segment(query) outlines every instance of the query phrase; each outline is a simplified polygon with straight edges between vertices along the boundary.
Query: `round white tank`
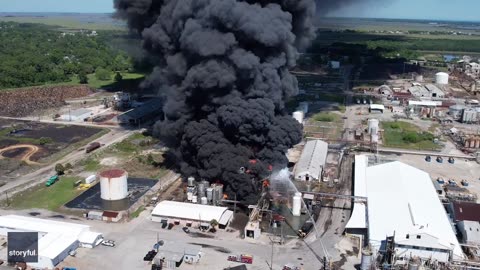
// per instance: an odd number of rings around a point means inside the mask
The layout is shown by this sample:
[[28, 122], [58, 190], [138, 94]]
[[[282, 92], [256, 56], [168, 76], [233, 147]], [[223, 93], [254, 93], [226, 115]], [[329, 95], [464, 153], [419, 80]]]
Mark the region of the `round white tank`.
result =
[[303, 124], [304, 116], [304, 112], [302, 111], [295, 111], [293, 114], [293, 118], [299, 122], [301, 124]]
[[188, 186], [194, 186], [195, 184], [195, 178], [193, 177], [188, 177], [187, 182], [188, 182]]
[[208, 201], [212, 201], [213, 200], [213, 196], [214, 190], [213, 188], [207, 188], [207, 197]]
[[196, 198], [199, 198], [195, 195], [193, 195], [192, 198], [192, 203], [197, 203], [198, 199]]
[[446, 73], [444, 72], [440, 72], [436, 74], [436, 78], [435, 80], [436, 84], [448, 85], [449, 79], [449, 75]]
[[109, 200], [109, 201], [125, 199], [128, 195], [128, 184], [127, 180], [128, 178], [128, 174], [125, 170], [119, 169], [109, 169], [99, 173], [100, 178], [101, 198], [104, 200]]
[[294, 198], [293, 196], [292, 212], [293, 216], [300, 216], [301, 214], [301, 208], [302, 204], [301, 202], [302, 198], [302, 194], [300, 193], [295, 193]]
[[368, 134], [372, 134], [376, 135], [378, 134], [379, 126], [379, 120], [377, 119], [369, 119], [368, 122], [368, 130], [367, 128]]
[[203, 205], [207, 205], [208, 203], [207, 197], [202, 197], [201, 200], [201, 204]]
[[192, 201], [193, 195], [193, 193], [192, 192], [188, 192], [187, 195], [187, 199], [188, 201]]

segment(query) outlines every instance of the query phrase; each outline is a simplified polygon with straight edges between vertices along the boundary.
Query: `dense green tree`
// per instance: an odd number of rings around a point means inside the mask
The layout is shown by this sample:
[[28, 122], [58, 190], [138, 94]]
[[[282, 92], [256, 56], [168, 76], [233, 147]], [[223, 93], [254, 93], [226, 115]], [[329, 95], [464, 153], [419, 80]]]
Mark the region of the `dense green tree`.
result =
[[88, 84], [88, 77], [85, 71], [80, 71], [80, 73], [78, 75], [79, 80], [80, 84]]
[[107, 70], [103, 68], [97, 68], [97, 70], [95, 72], [95, 77], [99, 80], [106, 81], [111, 79], [111, 75], [110, 71]]
[[117, 72], [114, 79], [115, 79], [116, 82], [119, 82], [123, 80], [123, 77], [120, 72]]

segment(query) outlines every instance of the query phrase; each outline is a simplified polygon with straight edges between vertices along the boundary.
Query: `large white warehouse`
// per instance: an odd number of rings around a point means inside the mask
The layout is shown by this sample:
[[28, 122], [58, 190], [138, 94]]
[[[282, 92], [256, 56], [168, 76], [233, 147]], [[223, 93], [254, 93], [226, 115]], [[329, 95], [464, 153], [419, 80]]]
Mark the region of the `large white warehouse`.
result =
[[396, 256], [408, 258], [414, 256], [424, 259], [432, 259], [441, 262], [446, 262], [452, 259], [464, 259], [464, 255], [450, 223], [445, 210], [437, 194], [429, 174], [413, 167], [397, 161], [383, 164], [368, 166], [368, 158], [364, 156], [355, 156], [355, 166], [354, 193], [358, 196], [367, 197], [367, 207], [359, 203], [354, 204], [352, 215], [346, 227], [347, 232], [364, 229], [369, 235], [369, 243], [377, 253], [385, 242], [387, 236], [395, 236], [395, 244]]
[[296, 165], [295, 170], [295, 179], [301, 181], [317, 181], [321, 180], [323, 171], [326, 161], [328, 150], [328, 143], [320, 140], [313, 140], [307, 142], [301, 155], [300, 159]]
[[13, 215], [8, 215], [4, 216], [0, 216], [0, 235], [7, 236], [8, 232], [39, 232], [38, 253], [39, 263], [29, 263], [29, 266], [44, 269], [52, 269], [69, 255], [69, 252], [75, 250], [80, 247], [92, 248], [101, 243], [103, 238], [102, 234], [90, 231], [90, 226], [72, 223], [62, 222], [36, 218]]

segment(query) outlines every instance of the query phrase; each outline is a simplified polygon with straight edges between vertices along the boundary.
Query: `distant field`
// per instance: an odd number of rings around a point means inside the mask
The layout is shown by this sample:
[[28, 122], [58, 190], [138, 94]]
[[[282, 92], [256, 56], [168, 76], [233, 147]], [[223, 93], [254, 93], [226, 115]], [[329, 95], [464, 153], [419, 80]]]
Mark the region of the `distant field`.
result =
[[123, 26], [108, 23], [98, 22], [82, 22], [77, 20], [73, 17], [11, 17], [0, 17], [0, 21], [7, 22], [30, 23], [36, 23], [54, 26], [67, 29], [71, 29], [102, 30], [125, 30], [125, 27]]
[[[114, 76], [115, 78], [115, 73], [112, 73], [111, 78], [110, 80], [98, 80], [95, 75], [96, 74], [91, 74], [87, 75], [88, 77], [88, 85], [94, 89], [98, 89], [111, 85], [115, 83]], [[144, 78], [145, 76], [144, 74], [136, 73], [121, 73], [123, 78], [123, 80], [132, 80]], [[78, 76], [73, 76], [70, 82], [57, 83], [51, 84], [46, 84], [46, 86], [65, 85], [80, 85], [79, 81]]]

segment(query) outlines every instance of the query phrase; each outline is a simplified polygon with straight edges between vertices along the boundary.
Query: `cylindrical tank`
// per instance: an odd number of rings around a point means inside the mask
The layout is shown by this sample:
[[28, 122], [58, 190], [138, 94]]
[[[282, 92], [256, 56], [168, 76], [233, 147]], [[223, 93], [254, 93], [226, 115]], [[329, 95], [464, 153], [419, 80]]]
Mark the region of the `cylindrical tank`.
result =
[[300, 216], [301, 214], [301, 206], [302, 194], [298, 192], [294, 195], [293, 199], [292, 208], [292, 212], [293, 216]]
[[195, 184], [195, 178], [191, 176], [190, 178], [189, 176], [187, 180], [188, 186], [194, 186]]
[[187, 192], [187, 200], [191, 202], [192, 201], [193, 193], [191, 192]]
[[214, 191], [213, 188], [207, 188], [206, 190], [208, 202], [209, 201], [211, 202], [213, 199], [213, 195]]
[[408, 270], [418, 270], [419, 268], [419, 264], [415, 263], [410, 263], [408, 267]]
[[363, 250], [365, 251], [362, 251], [361, 265], [360, 269], [363, 270], [370, 270], [371, 266], [372, 259], [372, 255], [371, 251], [367, 250]]
[[208, 203], [207, 197], [201, 197], [201, 204], [203, 205], [207, 205]]
[[476, 148], [480, 148], [480, 139], [476, 139], [475, 149]]
[[193, 195], [192, 198], [192, 203], [197, 203], [198, 201], [198, 197], [195, 195]]
[[447, 85], [448, 85], [449, 79], [449, 75], [447, 73], [443, 72], [440, 72], [436, 74], [435, 80], [436, 84]]
[[424, 78], [423, 79], [423, 75], [418, 75], [415, 77], [415, 81], [418, 82], [423, 82]]
[[204, 184], [203, 182], [199, 182], [197, 185], [197, 196], [200, 198], [205, 196], [205, 189], [206, 189]]
[[304, 116], [304, 112], [302, 111], [295, 111], [293, 114], [293, 118], [299, 122], [301, 124], [303, 124]]
[[374, 135], [378, 134], [379, 126], [379, 120], [377, 119], [369, 119], [368, 122], [368, 134], [374, 134]]
[[101, 193], [101, 198], [104, 200], [109, 200], [109, 201], [125, 199], [128, 195], [128, 184], [127, 180], [128, 178], [128, 174], [125, 170], [119, 169], [109, 169], [99, 173]]
[[214, 203], [218, 205], [223, 198], [223, 185], [221, 184], [215, 184], [214, 189]]

